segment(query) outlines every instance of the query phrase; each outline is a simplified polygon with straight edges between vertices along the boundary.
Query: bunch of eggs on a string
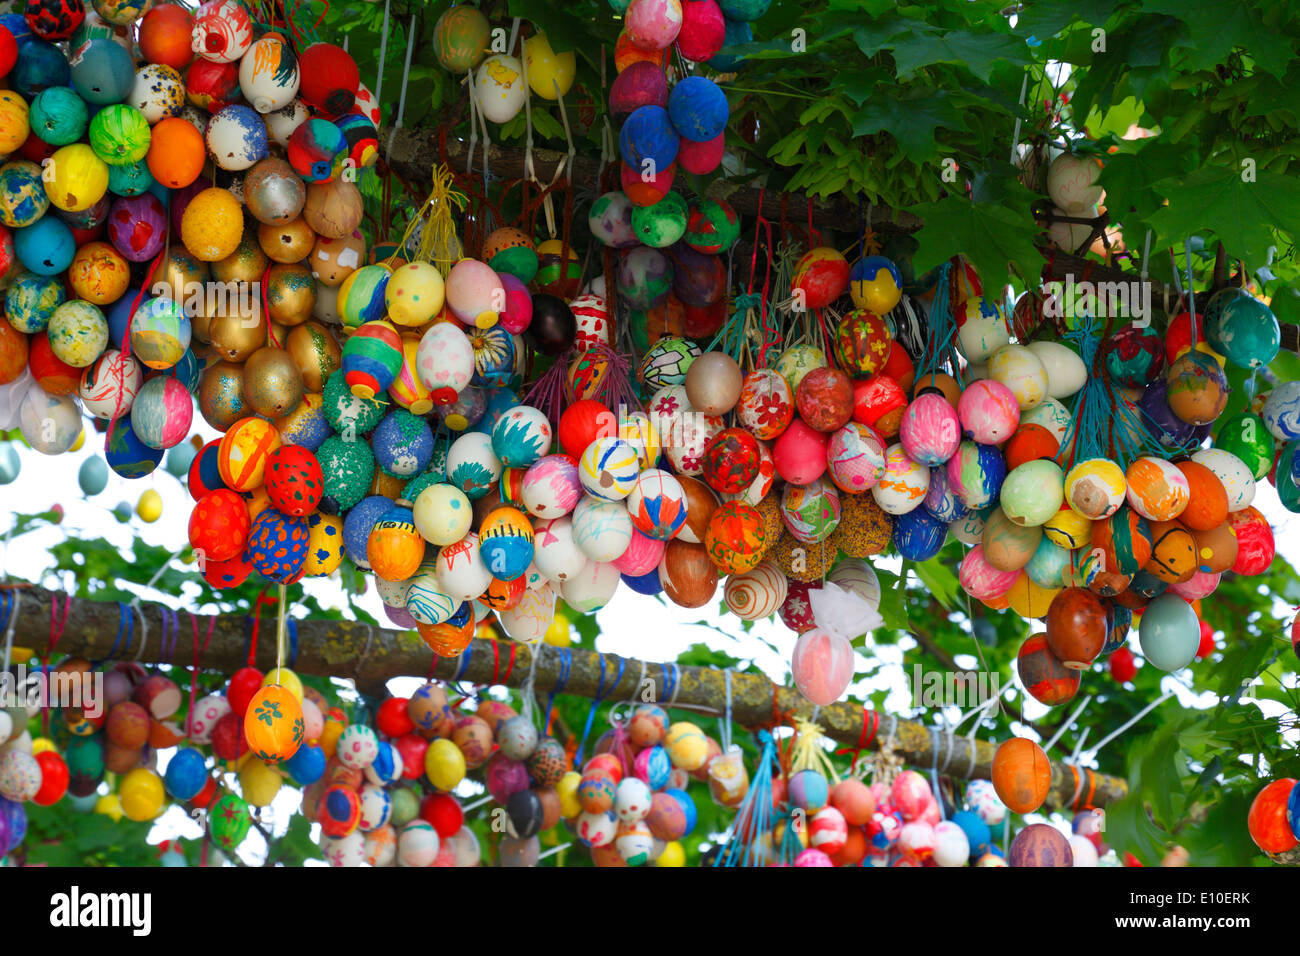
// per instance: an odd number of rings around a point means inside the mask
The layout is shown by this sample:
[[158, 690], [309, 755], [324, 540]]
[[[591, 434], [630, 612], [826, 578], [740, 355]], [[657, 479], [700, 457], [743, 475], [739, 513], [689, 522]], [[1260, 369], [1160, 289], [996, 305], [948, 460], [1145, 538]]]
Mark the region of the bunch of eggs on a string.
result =
[[[193, 12], [176, 4], [29, 4], [27, 14], [0, 17], [0, 49], [10, 45], [4, 151], [10, 158], [0, 169], [0, 220], [4, 227], [5, 319], [0, 324], [0, 379], [27, 443], [47, 455], [69, 450], [81, 439], [83, 410], [108, 434], [104, 453], [109, 468], [125, 478], [144, 477], [189, 435], [196, 392], [205, 419], [224, 424], [245, 409], [277, 418], [292, 414], [340, 350], [325, 322], [337, 319], [318, 296], [317, 268], [366, 253], [357, 229], [363, 209], [354, 174], [377, 159], [378, 108], [345, 50], [320, 42], [295, 52], [284, 34], [257, 32], [247, 8], [234, 0], [212, 0]], [[91, 465], [81, 476], [87, 489], [102, 488], [103, 470]], [[176, 471], [188, 464], [187, 450], [175, 456]], [[131, 38], [138, 25], [138, 58]]]

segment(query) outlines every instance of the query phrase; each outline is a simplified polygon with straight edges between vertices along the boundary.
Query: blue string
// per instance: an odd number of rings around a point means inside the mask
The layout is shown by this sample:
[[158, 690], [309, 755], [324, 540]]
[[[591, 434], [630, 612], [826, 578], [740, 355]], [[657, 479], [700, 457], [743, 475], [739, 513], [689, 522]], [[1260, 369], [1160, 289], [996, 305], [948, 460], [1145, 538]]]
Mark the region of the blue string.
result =
[[473, 651], [473, 645], [469, 644], [461, 654], [457, 671], [453, 678], [453, 682], [459, 682], [463, 677], [469, 665]]
[[[714, 867], [764, 866], [767, 861], [766, 838], [773, 822], [772, 782], [775, 742], [770, 732], [764, 728], [758, 734], [762, 749], [752, 783], [736, 814], [732, 832], [722, 851], [714, 860]], [[781, 852], [784, 857], [785, 843], [783, 839]]]
[[929, 312], [930, 320], [930, 347], [923, 358], [917, 377], [919, 379], [926, 375], [938, 373], [947, 360], [956, 337], [956, 325], [952, 318], [949, 297], [949, 274], [952, 263], [946, 262], [939, 267], [937, 283], [933, 302]]
[[753, 293], [746, 293], [732, 298], [733, 308], [730, 316], [704, 351], [721, 351], [740, 362], [744, 343], [743, 326], [747, 312], [751, 308], [760, 308], [762, 303], [761, 295]]
[[121, 601], [117, 602], [119, 610], [119, 626], [113, 643], [107, 656], [96, 663], [101, 663], [105, 660], [111, 660], [116, 659], [117, 651], [123, 635], [125, 631], [127, 622], [127, 606]]
[[10, 592], [6, 590], [0, 590], [0, 619], [3, 619], [3, 623], [0, 623], [0, 631], [6, 630], [8, 626], [10, 618], [13, 612], [12, 607], [13, 599]]
[[584, 761], [585, 751], [585, 745], [592, 728], [596, 711], [598, 707], [619, 685], [624, 675], [626, 660], [620, 657], [617, 672], [608, 690], [605, 689], [605, 659], [602, 654], [600, 658], [601, 671], [597, 690], [590, 707], [575, 758], [575, 766], [581, 767]]
[[561, 657], [560, 670], [556, 685], [552, 689], [548, 697], [547, 707], [543, 724], [543, 728], [549, 727], [555, 697], [566, 688], [572, 663], [572, 651], [567, 648], [561, 648], [558, 652]]

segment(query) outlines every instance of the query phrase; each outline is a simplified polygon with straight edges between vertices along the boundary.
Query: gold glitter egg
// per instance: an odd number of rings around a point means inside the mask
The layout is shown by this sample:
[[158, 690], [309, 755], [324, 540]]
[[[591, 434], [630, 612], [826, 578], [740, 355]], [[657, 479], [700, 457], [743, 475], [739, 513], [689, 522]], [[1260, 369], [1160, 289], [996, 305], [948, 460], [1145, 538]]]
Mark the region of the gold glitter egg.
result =
[[287, 350], [270, 346], [264, 346], [253, 353], [243, 365], [243, 388], [245, 401], [257, 413], [271, 419], [281, 418], [299, 405], [304, 393], [304, 382], [297, 366]]
[[209, 327], [210, 343], [220, 359], [230, 362], [242, 362], [267, 343], [267, 322], [259, 301], [250, 295], [237, 294], [227, 298], [226, 302], [219, 304], [213, 311]]
[[309, 321], [290, 329], [285, 347], [300, 371], [306, 389], [310, 392], [322, 392], [325, 380], [341, 366], [341, 347], [327, 327], [317, 321]]
[[269, 262], [267, 255], [259, 245], [257, 235], [251, 230], [245, 232], [235, 250], [228, 256], [211, 264], [212, 278], [222, 282], [238, 282], [253, 283], [260, 282]]
[[224, 431], [247, 414], [243, 393], [243, 366], [236, 363], [221, 361], [207, 367], [201, 375], [198, 391], [198, 402], [201, 415], [208, 424], [219, 431]]
[[316, 302], [316, 283], [308, 268], [302, 264], [286, 264], [278, 263], [270, 268], [266, 281], [266, 297], [271, 320], [287, 326], [296, 326], [308, 321]]
[[820, 581], [833, 565], [837, 556], [837, 549], [828, 542], [816, 545], [803, 544], [785, 530], [772, 553], [775, 560], [782, 571], [791, 579], [805, 582]]

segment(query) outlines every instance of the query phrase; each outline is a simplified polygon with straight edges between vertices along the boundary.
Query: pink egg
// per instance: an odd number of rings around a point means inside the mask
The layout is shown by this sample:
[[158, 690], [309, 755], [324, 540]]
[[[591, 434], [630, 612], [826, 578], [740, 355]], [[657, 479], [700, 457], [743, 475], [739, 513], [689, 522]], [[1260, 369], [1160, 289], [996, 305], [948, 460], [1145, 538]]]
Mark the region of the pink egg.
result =
[[705, 175], [714, 171], [720, 165], [725, 149], [725, 132], [714, 139], [703, 142], [695, 142], [684, 139], [681, 140], [676, 163], [685, 171], [697, 175]]
[[647, 574], [658, 566], [662, 558], [666, 545], [664, 541], [652, 538], [633, 528], [631, 540], [623, 554], [611, 563], [622, 573], [631, 576], [638, 576]]
[[664, 50], [677, 39], [683, 23], [683, 10], [680, 0], [632, 0], [624, 14], [624, 29], [632, 43], [644, 50]]
[[499, 317], [500, 324], [510, 333], [519, 334], [526, 330], [531, 321], [533, 309], [531, 296], [525, 283], [512, 274], [501, 272], [498, 276], [505, 291], [505, 307]]
[[1212, 594], [1218, 587], [1221, 577], [1221, 573], [1213, 573], [1202, 571], [1198, 569], [1188, 581], [1171, 584], [1168, 589], [1169, 592], [1180, 596], [1189, 601], [1199, 600]]
[[846, 637], [822, 628], [814, 628], [799, 635], [792, 657], [791, 668], [795, 683], [801, 694], [814, 705], [827, 706], [839, 699], [852, 679], [855, 668], [852, 645]]
[[899, 438], [909, 458], [921, 464], [932, 466], [943, 464], [956, 452], [961, 440], [961, 425], [957, 412], [942, 394], [935, 392], [927, 392], [920, 395], [908, 405], [901, 420]]
[[977, 443], [995, 445], [1000, 444], [1010, 438], [1018, 426], [1020, 415], [1019, 404], [1014, 394], [1007, 386], [992, 380], [977, 380], [969, 385], [963, 392], [959, 400], [957, 411], [963, 428]]
[[824, 851], [814, 848], [809, 848], [800, 852], [796, 857], [794, 863], [794, 867], [833, 867], [834, 865], [830, 857]]
[[471, 259], [462, 259], [452, 267], [445, 284], [445, 300], [452, 314], [464, 324], [485, 328], [497, 323], [501, 311], [507, 303], [506, 291], [498, 274], [484, 263]]
[[1001, 571], [993, 567], [985, 558], [982, 545], [975, 545], [965, 556], [959, 566], [959, 581], [964, 590], [972, 597], [981, 600], [987, 600], [1002, 596], [1012, 587], [1019, 575], [1019, 571]]
[[933, 854], [935, 847], [935, 839], [934, 828], [928, 823], [920, 821], [915, 821], [904, 824], [901, 829], [898, 840], [899, 849], [907, 856], [923, 861]]
[[934, 799], [927, 779], [915, 770], [902, 771], [894, 781], [890, 793], [891, 801], [904, 816], [907, 821], [919, 819]]
[[777, 473], [786, 481], [793, 484], [806, 485], [820, 477], [827, 469], [827, 446], [830, 435], [815, 430], [796, 417], [773, 444], [773, 454]]

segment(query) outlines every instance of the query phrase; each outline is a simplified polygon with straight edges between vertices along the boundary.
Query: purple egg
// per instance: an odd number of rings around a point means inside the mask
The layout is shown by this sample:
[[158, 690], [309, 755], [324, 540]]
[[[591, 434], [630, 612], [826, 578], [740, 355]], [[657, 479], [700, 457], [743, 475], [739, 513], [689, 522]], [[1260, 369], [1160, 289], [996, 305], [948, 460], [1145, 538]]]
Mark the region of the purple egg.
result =
[[1011, 867], [1073, 867], [1073, 855], [1068, 840], [1055, 828], [1046, 824], [1031, 824], [1019, 832], [1014, 839], [1010, 848], [1008, 861]]
[[24, 804], [0, 797], [0, 846], [6, 846], [6, 853], [14, 849], [23, 842], [27, 833], [28, 825], [26, 810]]
[[167, 229], [166, 212], [161, 201], [151, 193], [147, 192], [137, 196], [120, 197], [113, 202], [108, 219], [108, 238], [113, 245], [124, 257], [133, 262], [145, 262], [155, 257], [163, 248]]
[[1143, 422], [1154, 438], [1167, 448], [1184, 446], [1193, 436], [1197, 427], [1184, 421], [1174, 414], [1167, 401], [1167, 383], [1164, 377], [1157, 377], [1145, 390], [1140, 401]]
[[505, 804], [512, 795], [530, 788], [530, 778], [525, 762], [510, 759], [499, 750], [488, 759], [485, 774], [485, 785], [498, 804]]
[[721, 257], [696, 251], [684, 242], [678, 242], [667, 250], [674, 267], [673, 280], [673, 292], [684, 305], [696, 308], [705, 308], [715, 304], [726, 294], [727, 282], [726, 269]]
[[665, 74], [659, 65], [648, 61], [637, 61], [619, 73], [610, 88], [610, 113], [617, 117], [628, 115], [640, 107], [647, 105], [667, 107], [669, 93]]
[[394, 624], [399, 627], [415, 630], [417, 623], [405, 608], [399, 608], [388, 605], [384, 605], [385, 612], [390, 621]]

